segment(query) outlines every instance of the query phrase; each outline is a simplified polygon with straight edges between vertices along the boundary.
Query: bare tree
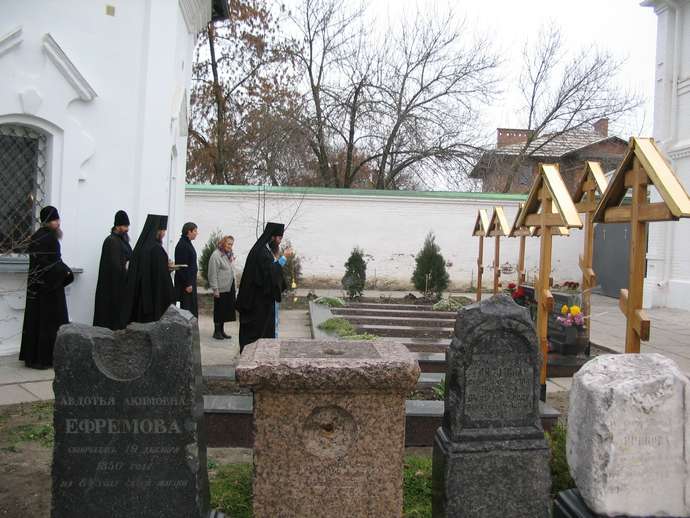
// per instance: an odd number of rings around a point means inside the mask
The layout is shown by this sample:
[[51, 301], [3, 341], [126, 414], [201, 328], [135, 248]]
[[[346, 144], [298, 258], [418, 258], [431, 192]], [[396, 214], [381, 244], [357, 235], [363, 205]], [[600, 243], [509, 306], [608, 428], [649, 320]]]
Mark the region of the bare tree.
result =
[[603, 118], [615, 121], [635, 110], [642, 104], [642, 98], [636, 93], [623, 88], [615, 81], [624, 62], [607, 52], [592, 48], [584, 49], [569, 57], [558, 27], [541, 31], [535, 42], [525, 44], [523, 52], [523, 69], [520, 79], [520, 90], [523, 98], [526, 127], [529, 131], [526, 140], [506, 171], [506, 183], [502, 192], [509, 192], [518, 171], [528, 158], [535, 155], [553, 140], [567, 132], [590, 126], [595, 122]]

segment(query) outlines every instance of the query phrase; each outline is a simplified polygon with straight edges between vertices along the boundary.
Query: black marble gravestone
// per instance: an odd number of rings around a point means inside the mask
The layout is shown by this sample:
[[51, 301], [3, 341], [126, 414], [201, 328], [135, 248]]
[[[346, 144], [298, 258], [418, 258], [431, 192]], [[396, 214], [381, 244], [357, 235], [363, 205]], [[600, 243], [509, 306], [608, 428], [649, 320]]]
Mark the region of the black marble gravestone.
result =
[[218, 515], [210, 511], [205, 438], [203, 424], [203, 406], [198, 328], [191, 314], [171, 306], [159, 322], [147, 324], [132, 324], [126, 330], [114, 332], [106, 329], [76, 324], [64, 325], [60, 330], [55, 349], [55, 391], [52, 518], [142, 518], [165, 517], [205, 518]]
[[513, 518], [545, 518], [549, 516], [550, 498], [549, 449], [544, 437], [539, 414], [539, 380], [540, 354], [534, 329], [527, 310], [515, 304], [508, 295], [500, 295], [480, 303], [462, 308], [458, 313], [453, 340], [447, 352], [448, 371], [444, 419], [435, 436], [433, 459], [433, 517], [494, 518], [501, 516]]

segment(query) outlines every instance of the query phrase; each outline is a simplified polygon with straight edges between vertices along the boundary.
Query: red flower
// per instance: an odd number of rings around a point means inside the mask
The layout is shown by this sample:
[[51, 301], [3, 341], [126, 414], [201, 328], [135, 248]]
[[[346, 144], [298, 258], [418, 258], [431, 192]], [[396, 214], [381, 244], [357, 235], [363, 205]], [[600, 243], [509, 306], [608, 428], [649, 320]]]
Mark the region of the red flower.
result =
[[519, 287], [515, 292], [517, 297], [520, 298], [524, 297], [526, 293], [523, 287]]
[[508, 284], [508, 289], [513, 290], [516, 288], [516, 284], [511, 282], [511, 283]]

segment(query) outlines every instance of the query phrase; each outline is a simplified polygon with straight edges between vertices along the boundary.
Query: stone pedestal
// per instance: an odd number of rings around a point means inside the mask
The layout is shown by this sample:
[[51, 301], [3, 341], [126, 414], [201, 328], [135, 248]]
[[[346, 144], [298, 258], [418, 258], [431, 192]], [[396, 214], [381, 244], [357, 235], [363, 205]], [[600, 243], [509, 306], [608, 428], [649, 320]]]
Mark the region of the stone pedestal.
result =
[[548, 518], [550, 510], [550, 491], [549, 452], [539, 418], [539, 380], [540, 354], [534, 329], [527, 310], [514, 303], [510, 297], [501, 295], [460, 310], [456, 322], [454, 337], [447, 353], [448, 372], [444, 419], [436, 434], [433, 458], [433, 516], [455, 518]]
[[567, 456], [572, 476], [584, 501], [593, 514], [607, 516], [690, 516], [688, 461], [688, 398], [690, 382], [673, 361], [658, 354], [601, 355], [587, 363], [574, 377], [570, 395], [567, 444]]
[[402, 512], [402, 489], [406, 396], [415, 385], [419, 374], [418, 365], [404, 346], [389, 342], [365, 342], [298, 340], [260, 340], [245, 349], [236, 370], [239, 384], [254, 389], [254, 517], [259, 518], [310, 518], [342, 516], [353, 517], [400, 517]]

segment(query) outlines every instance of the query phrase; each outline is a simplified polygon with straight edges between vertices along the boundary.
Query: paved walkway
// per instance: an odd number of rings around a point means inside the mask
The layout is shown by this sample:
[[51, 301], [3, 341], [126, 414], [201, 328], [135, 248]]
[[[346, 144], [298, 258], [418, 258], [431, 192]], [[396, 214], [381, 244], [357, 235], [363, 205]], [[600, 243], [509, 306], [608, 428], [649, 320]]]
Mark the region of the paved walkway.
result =
[[[673, 359], [686, 374], [690, 375], [690, 312], [663, 308], [647, 310], [651, 323], [650, 341], [642, 344], [642, 352], [657, 352]], [[41, 371], [26, 368], [15, 356], [0, 357], [0, 405], [53, 399], [52, 384], [54, 374], [52, 369]], [[592, 328], [591, 339], [594, 344], [614, 352], [624, 352], [625, 320], [619, 309], [617, 300], [597, 295], [592, 295]], [[232, 339], [220, 341], [212, 339], [213, 325], [210, 316], [202, 315], [199, 322], [201, 341], [202, 365], [232, 365], [236, 363], [239, 350], [237, 338], [238, 322], [226, 324], [226, 333], [232, 335]], [[308, 313], [304, 310], [282, 310], [280, 324], [281, 336], [297, 338], [310, 337]], [[550, 380], [546, 389], [550, 392], [570, 390], [571, 378], [558, 378]], [[410, 292], [403, 291], [368, 291], [364, 294], [369, 297], [401, 297]], [[305, 295], [313, 290], [318, 296], [342, 296], [342, 291], [337, 289], [317, 290], [298, 289], [298, 295]], [[455, 293], [452, 295], [473, 295]]]

